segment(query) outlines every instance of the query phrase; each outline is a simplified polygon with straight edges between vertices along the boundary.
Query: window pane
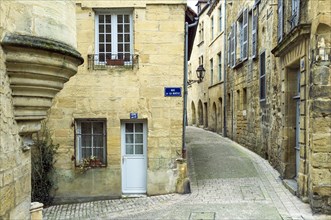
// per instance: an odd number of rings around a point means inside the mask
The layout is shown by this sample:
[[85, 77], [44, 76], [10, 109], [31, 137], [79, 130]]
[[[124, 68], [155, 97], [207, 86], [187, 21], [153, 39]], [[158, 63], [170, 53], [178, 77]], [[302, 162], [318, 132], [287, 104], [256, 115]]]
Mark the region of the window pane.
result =
[[130, 25], [129, 24], [125, 24], [124, 27], [124, 32], [129, 33], [130, 31]]
[[104, 15], [99, 15], [99, 23], [104, 23]]
[[126, 154], [133, 154], [133, 145], [126, 145]]
[[104, 33], [104, 25], [99, 25], [99, 33]]
[[99, 52], [105, 52], [104, 44], [99, 44]]
[[106, 15], [106, 23], [111, 23], [111, 15]]
[[143, 154], [143, 145], [135, 145], [135, 154]]
[[122, 24], [118, 24], [118, 31], [117, 29], [118, 33], [123, 33], [123, 25]]
[[93, 134], [103, 134], [103, 122], [93, 122]]
[[130, 41], [130, 35], [129, 34], [125, 34], [125, 42], [129, 43]]
[[111, 44], [106, 44], [106, 52], [111, 52]]
[[118, 44], [118, 50], [119, 52], [123, 52], [123, 44]]
[[135, 143], [143, 143], [143, 134], [135, 134]]
[[118, 34], [118, 42], [123, 42], [123, 35], [122, 34]]
[[105, 54], [104, 53], [100, 53], [99, 56], [99, 61], [101, 62], [105, 61]]
[[111, 25], [106, 25], [106, 33], [111, 33]]
[[130, 15], [124, 15], [124, 23], [130, 23], [129, 16]]
[[81, 122], [81, 134], [91, 134], [91, 123], [89, 122]]
[[117, 22], [119, 23], [123, 23], [123, 15], [118, 15], [117, 18]]
[[102, 148], [103, 146], [103, 135], [93, 135], [93, 147], [96, 148]]
[[106, 42], [111, 43], [111, 34], [106, 34]]
[[104, 42], [104, 36], [105, 35], [101, 34], [99, 36], [99, 42]]
[[135, 132], [143, 132], [143, 123], [136, 123], [135, 126]]
[[126, 143], [133, 143], [133, 134], [126, 134]]
[[128, 52], [130, 51], [130, 44], [125, 44], [125, 51]]

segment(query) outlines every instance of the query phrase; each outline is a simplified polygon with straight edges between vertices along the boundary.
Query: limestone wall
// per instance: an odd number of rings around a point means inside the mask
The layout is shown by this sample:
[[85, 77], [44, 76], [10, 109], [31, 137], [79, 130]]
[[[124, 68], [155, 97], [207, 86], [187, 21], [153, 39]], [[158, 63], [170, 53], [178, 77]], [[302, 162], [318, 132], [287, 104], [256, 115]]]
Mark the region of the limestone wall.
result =
[[[84, 199], [120, 197], [122, 195], [121, 182], [121, 121], [130, 119], [130, 113], [134, 112], [138, 113], [138, 118], [147, 121], [148, 132], [147, 143], [147, 195], [153, 195], [174, 192], [177, 175], [175, 169], [175, 159], [180, 157], [182, 142], [182, 121], [183, 97], [164, 97], [164, 87], [174, 86], [183, 87], [184, 41], [184, 27], [185, 5], [179, 1], [160, 4], [157, 0], [152, 4], [146, 3], [138, 7], [135, 2], [112, 1], [114, 2], [98, 2], [97, 7], [114, 8], [120, 8], [124, 6], [133, 9], [133, 47], [138, 59], [133, 68], [115, 67], [98, 70], [88, 69], [88, 62], [81, 66], [77, 74], [56, 97], [49, 112], [48, 125], [53, 132], [53, 139], [55, 143], [60, 144], [57, 157], [55, 179], [57, 184], [55, 195], [58, 202], [76, 199]], [[71, 159], [75, 152], [74, 120], [80, 118], [102, 118], [106, 120], [107, 148], [107, 167], [91, 169], [82, 175]], [[77, 5], [77, 25], [78, 49], [86, 59], [89, 54], [95, 53], [94, 44], [94, 24], [95, 20], [94, 1], [85, 1]]]
[[[14, 63], [11, 70], [19, 81], [16, 81], [16, 85], [26, 84], [33, 85], [36, 79], [22, 79], [26, 75], [20, 74], [24, 69], [24, 72], [35, 73], [46, 75], [52, 71], [52, 67], [46, 64], [41, 68], [40, 63], [44, 64], [38, 59], [33, 59], [42, 53], [43, 61], [49, 59], [47, 63], [53, 63], [51, 59], [52, 55], [48, 53], [51, 45], [38, 44], [41, 39], [50, 39], [54, 42], [69, 44], [73, 54], [76, 43], [74, 6], [73, 1], [0, 1], [0, 80], [1, 84], [0, 91], [0, 198], [0, 219], [30, 219], [31, 189], [31, 164], [30, 153], [28, 146], [24, 152], [23, 147], [22, 127], [18, 126], [14, 112], [14, 92], [12, 91], [13, 81], [9, 73], [9, 65]], [[21, 97], [20, 107], [29, 106], [31, 99], [23, 99], [24, 96], [39, 96], [38, 92], [24, 88], [19, 91]], [[5, 36], [26, 36], [32, 41], [28, 42], [21, 42], [19, 37], [12, 41], [5, 41]], [[45, 86], [43, 91], [47, 89], [47, 81], [44, 86], [45, 78], [37, 78], [42, 85], [37, 86], [38, 88]], [[62, 55], [62, 59], [60, 71], [65, 69], [67, 62], [63, 60], [63, 54], [59, 53]], [[73, 62], [73, 69], [77, 67], [78, 63], [76, 59], [69, 58], [70, 54], [67, 59]], [[38, 111], [35, 108], [27, 110], [33, 115], [38, 115]], [[28, 128], [24, 126], [23, 130], [31, 135]], [[38, 119], [34, 118], [32, 123], [37, 123]], [[60, 56], [54, 50], [53, 55]]]

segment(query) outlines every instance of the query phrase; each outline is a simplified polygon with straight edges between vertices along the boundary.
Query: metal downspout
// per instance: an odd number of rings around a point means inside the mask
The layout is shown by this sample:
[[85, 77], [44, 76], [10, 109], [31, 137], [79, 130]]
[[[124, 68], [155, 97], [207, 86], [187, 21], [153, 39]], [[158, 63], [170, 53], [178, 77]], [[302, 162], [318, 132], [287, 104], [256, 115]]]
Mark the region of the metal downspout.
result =
[[226, 118], [227, 113], [226, 110], [227, 96], [227, 92], [226, 88], [227, 84], [226, 63], [227, 65], [226, 54], [227, 37], [226, 30], [227, 22], [226, 20], [227, 16], [226, 11], [227, 5], [227, 1], [225, 0], [224, 7], [224, 45], [223, 44], [224, 48], [223, 50], [225, 53], [225, 54], [223, 53], [224, 61], [224, 65], [223, 63], [224, 69], [223, 73], [224, 73], [223, 79], [224, 81], [223, 85], [224, 89], [223, 100], [224, 105], [223, 113], [224, 111], [223, 128], [223, 136], [226, 137], [227, 137], [227, 121], [226, 123], [227, 117]]
[[198, 23], [198, 18], [195, 18], [196, 21], [194, 23], [190, 24], [187, 23], [189, 22], [185, 22], [185, 46], [184, 51], [185, 49], [184, 58], [184, 79], [183, 86], [184, 84], [183, 111], [183, 118], [182, 137], [182, 158], [186, 158], [186, 150], [185, 139], [186, 133], [185, 131], [187, 123], [187, 97], [188, 93], [187, 89], [188, 73], [188, 29], [197, 25]]

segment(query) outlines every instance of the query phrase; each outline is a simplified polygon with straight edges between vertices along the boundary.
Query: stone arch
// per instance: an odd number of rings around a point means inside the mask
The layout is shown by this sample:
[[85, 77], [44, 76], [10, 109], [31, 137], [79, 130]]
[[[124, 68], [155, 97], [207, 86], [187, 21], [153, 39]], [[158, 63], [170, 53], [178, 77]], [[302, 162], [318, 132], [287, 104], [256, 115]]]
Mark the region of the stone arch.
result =
[[203, 118], [203, 107], [202, 102], [203, 101], [199, 100], [198, 105], [198, 124], [199, 126], [203, 126], [204, 123], [202, 122], [204, 121]]
[[196, 125], [197, 124], [196, 119], [196, 110], [194, 102], [192, 100], [191, 105], [191, 113], [192, 113], [191, 117], [192, 121], [192, 125]]

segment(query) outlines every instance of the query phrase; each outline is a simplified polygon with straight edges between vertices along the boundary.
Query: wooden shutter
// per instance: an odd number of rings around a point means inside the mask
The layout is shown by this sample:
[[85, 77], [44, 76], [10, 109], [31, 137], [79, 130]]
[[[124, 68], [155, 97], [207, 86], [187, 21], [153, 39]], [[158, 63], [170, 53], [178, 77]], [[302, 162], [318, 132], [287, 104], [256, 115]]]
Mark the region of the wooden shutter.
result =
[[256, 58], [257, 52], [257, 23], [258, 19], [257, 14], [254, 13], [254, 9], [252, 15], [252, 57], [253, 59]]
[[242, 38], [243, 36], [243, 41], [241, 47], [242, 45], [242, 60], [243, 60], [247, 59], [248, 55], [248, 11], [247, 7], [244, 11], [243, 16], [243, 28], [242, 32], [243, 30]]
[[283, 37], [283, 19], [284, 21], [283, 14], [283, 0], [278, 0], [278, 42], [281, 42]]

